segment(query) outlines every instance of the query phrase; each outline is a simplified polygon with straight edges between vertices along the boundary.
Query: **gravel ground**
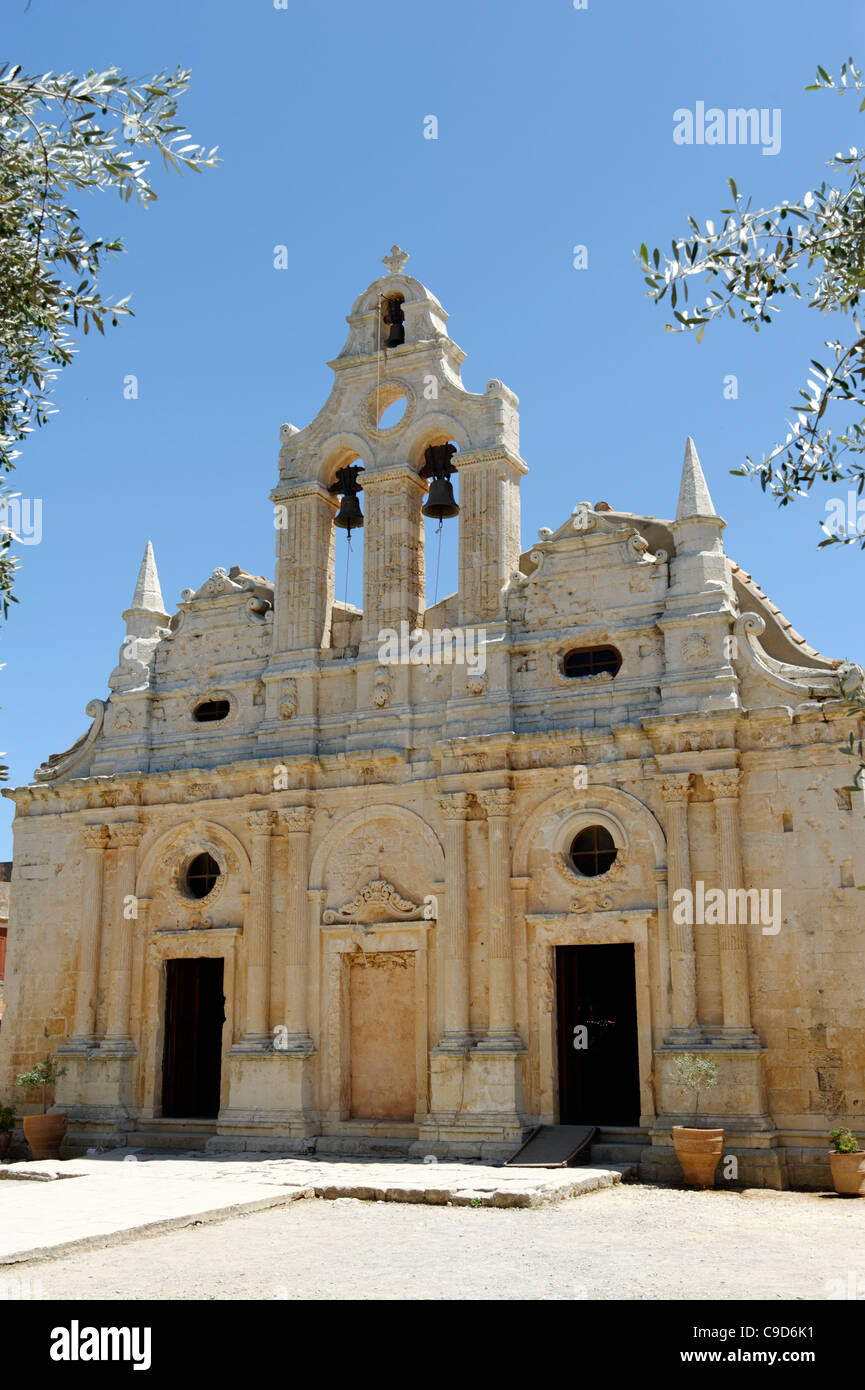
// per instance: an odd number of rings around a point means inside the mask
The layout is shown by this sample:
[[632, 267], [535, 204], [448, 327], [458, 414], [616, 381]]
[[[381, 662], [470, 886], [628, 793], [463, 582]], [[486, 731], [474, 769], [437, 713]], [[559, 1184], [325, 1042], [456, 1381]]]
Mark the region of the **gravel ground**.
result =
[[865, 1295], [865, 1202], [822, 1195], [749, 1190], [743, 1193], [701, 1192], [637, 1185], [601, 1191], [540, 1211], [435, 1207], [345, 1199], [300, 1201], [288, 1207], [130, 1242], [126, 1245], [0, 1269], [0, 1298], [128, 1299], [400, 1299], [824, 1299], [840, 1296], [827, 1281], [853, 1279]]

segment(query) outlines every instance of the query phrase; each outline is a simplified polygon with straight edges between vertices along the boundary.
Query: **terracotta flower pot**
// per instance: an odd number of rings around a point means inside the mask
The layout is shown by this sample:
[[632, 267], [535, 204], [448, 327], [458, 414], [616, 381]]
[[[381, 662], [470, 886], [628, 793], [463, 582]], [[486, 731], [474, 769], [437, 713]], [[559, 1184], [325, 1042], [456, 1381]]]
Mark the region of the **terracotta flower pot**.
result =
[[0, 1131], [0, 1160], [5, 1159], [8, 1154], [12, 1138], [12, 1131]]
[[33, 1159], [55, 1159], [59, 1157], [60, 1146], [66, 1132], [68, 1119], [66, 1113], [50, 1113], [25, 1116], [23, 1120], [24, 1133], [29, 1145]]
[[834, 1187], [837, 1193], [843, 1195], [865, 1195], [865, 1152], [861, 1151], [848, 1153], [830, 1151], [829, 1156]]
[[697, 1129], [674, 1125], [672, 1132], [674, 1150], [681, 1166], [685, 1182], [689, 1187], [710, 1188], [714, 1186], [716, 1170], [723, 1153], [725, 1133], [724, 1129]]

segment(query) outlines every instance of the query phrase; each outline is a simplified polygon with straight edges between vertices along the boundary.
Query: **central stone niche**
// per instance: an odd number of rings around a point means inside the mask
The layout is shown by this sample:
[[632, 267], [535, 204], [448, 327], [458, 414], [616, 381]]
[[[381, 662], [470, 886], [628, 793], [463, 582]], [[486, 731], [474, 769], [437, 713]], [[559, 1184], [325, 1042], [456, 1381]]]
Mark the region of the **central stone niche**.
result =
[[416, 996], [415, 953], [411, 951], [379, 951], [353, 954], [349, 962], [351, 1092], [351, 1118], [412, 1120], [416, 1109]]

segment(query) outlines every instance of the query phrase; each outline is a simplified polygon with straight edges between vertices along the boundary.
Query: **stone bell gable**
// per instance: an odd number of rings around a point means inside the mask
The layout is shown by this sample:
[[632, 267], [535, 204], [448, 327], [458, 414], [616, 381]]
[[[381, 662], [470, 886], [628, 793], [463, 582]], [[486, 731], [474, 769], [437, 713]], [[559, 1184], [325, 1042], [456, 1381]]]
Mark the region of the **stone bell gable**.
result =
[[[133, 1134], [180, 1142], [194, 1120], [201, 1145], [237, 1148], [388, 1144], [419, 1152], [503, 1156], [533, 1123], [597, 1123], [606, 1156], [633, 1160], [645, 1175], [674, 1176], [670, 1130], [686, 1116], [672, 1068], [683, 1049], [711, 1055], [720, 1075], [710, 1108], [747, 1183], [820, 1185], [827, 1120], [861, 1121], [865, 1008], [855, 986], [864, 943], [865, 817], [843, 744], [863, 731], [840, 692], [862, 686], [862, 670], [811, 647], [726, 549], [726, 522], [718, 516], [692, 439], [653, 517], [566, 497], [526, 549], [521, 543], [518, 398], [496, 378], [477, 394], [462, 385], [463, 358], [440, 302], [404, 268], [408, 256], [394, 246], [379, 277], [354, 301], [328, 401], [305, 428], [282, 425], [272, 506], [260, 498], [262, 526], [275, 535], [275, 579], [220, 564], [168, 612], [148, 542], [106, 695], [87, 704], [90, 729], [15, 790], [15, 849], [0, 1090], [53, 1042], [68, 1066], [56, 1099], [70, 1113], [73, 1144], [128, 1142]], [[437, 515], [458, 534], [458, 589], [427, 608], [424, 515]], [[363, 606], [335, 598], [336, 531], [363, 518]], [[594, 1042], [582, 1058], [574, 1040], [585, 1023]], [[207, 1077], [186, 1057], [191, 1034]]]
[[[723, 547], [724, 521], [716, 514], [693, 441], [687, 441], [675, 516], [667, 521], [579, 502], [555, 530], [544, 527], [529, 550], [520, 551], [519, 486], [527, 467], [520, 458], [517, 398], [499, 380], [490, 380], [484, 393], [469, 392], [460, 380], [464, 354], [447, 333], [447, 315], [436, 298], [403, 268], [408, 256], [397, 247], [384, 259], [388, 270], [357, 299], [348, 318], [349, 340], [331, 365], [335, 378], [330, 398], [306, 428], [283, 425], [273, 499], [277, 557], [274, 583], [238, 568], [217, 568], [198, 588], [184, 590], [175, 615], [166, 613], [151, 545], [145, 550], [108, 699], [90, 702], [91, 728], [66, 754], [54, 755], [34, 775], [52, 786], [72, 778], [223, 765], [278, 757], [332, 755], [376, 747], [429, 757], [438, 742], [562, 728], [613, 727], [647, 718], [817, 703], [837, 694], [838, 678], [856, 672], [810, 648]], [[449, 444], [459, 491], [459, 566], [458, 590], [426, 611], [423, 506], [429, 488], [422, 472], [427, 451]], [[339, 469], [361, 467], [364, 522], [362, 611], [335, 600], [334, 553]], [[382, 634], [417, 632], [434, 641], [457, 632], [467, 638], [475, 661], [436, 659], [435, 648], [382, 658]], [[564, 667], [573, 649], [596, 654], [576, 677]], [[401, 419], [386, 428], [383, 413], [398, 400], [405, 406]], [[616, 670], [597, 657], [612, 652]]]

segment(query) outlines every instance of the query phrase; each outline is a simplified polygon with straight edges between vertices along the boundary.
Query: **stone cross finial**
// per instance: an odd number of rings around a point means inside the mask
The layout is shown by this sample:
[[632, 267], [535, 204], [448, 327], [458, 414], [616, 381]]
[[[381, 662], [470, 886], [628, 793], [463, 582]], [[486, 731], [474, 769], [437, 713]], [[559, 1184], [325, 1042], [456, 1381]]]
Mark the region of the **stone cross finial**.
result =
[[409, 258], [409, 253], [405, 252], [395, 243], [391, 249], [390, 253], [382, 259], [382, 263], [386, 266], [390, 274], [399, 274]]

